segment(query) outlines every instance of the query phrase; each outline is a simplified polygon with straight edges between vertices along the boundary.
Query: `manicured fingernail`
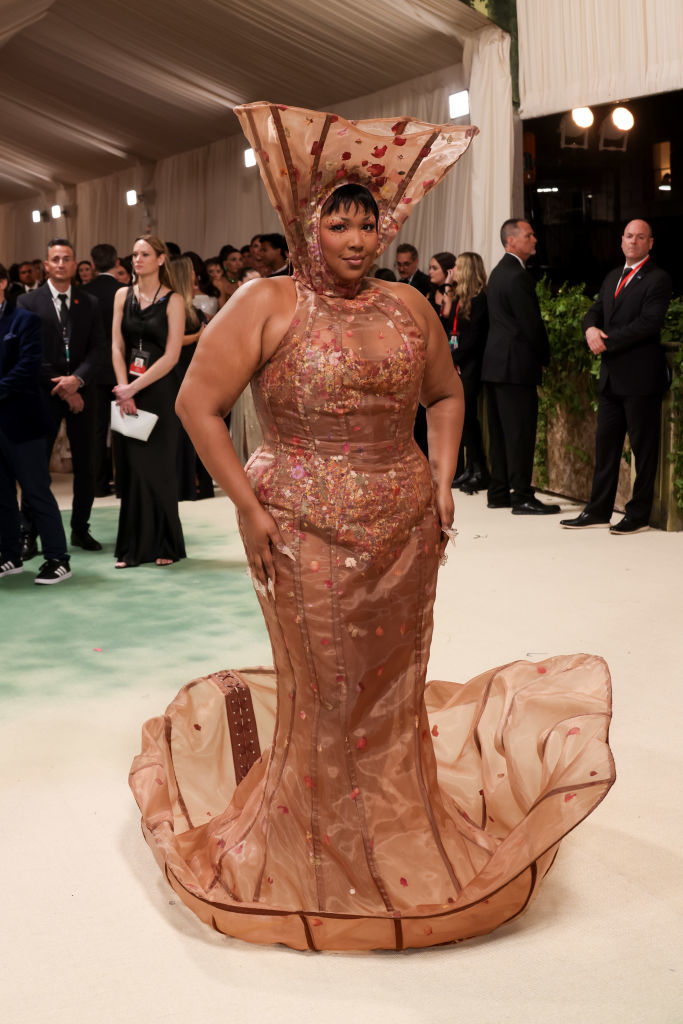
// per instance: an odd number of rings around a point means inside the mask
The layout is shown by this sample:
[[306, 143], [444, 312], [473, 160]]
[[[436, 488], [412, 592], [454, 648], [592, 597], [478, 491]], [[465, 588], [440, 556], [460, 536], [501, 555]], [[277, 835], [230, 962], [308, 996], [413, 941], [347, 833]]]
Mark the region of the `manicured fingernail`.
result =
[[273, 580], [270, 578], [268, 578], [267, 588], [269, 593], [271, 594], [274, 599], [275, 596], [275, 590]]

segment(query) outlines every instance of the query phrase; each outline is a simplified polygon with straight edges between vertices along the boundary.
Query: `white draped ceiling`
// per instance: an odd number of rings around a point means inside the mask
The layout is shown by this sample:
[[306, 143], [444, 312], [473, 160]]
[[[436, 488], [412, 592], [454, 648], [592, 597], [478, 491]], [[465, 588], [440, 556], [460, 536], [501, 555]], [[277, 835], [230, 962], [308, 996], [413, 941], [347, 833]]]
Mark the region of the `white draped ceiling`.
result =
[[[110, 241], [125, 253], [136, 234], [148, 227], [207, 256], [227, 241], [242, 245], [255, 231], [278, 228], [255, 170], [243, 167], [244, 147], [231, 107], [257, 98], [338, 111], [350, 117], [412, 115], [435, 122], [448, 122], [448, 94], [462, 88], [470, 89], [471, 119], [482, 131], [451, 179], [424, 202], [402, 235], [420, 247], [423, 266], [433, 251], [472, 249], [481, 252], [489, 266], [499, 258], [498, 225], [511, 212], [512, 122], [508, 36], [459, 0], [328, 0], [324, 4], [307, 0], [139, 0], [0, 0], [0, 98], [3, 104], [0, 139], [0, 258], [5, 262], [39, 255], [51, 234], [64, 233], [74, 238], [80, 257], [97, 241]], [[47, 209], [55, 201], [67, 208], [67, 219], [32, 225], [29, 211]], [[146, 195], [147, 207], [125, 207], [123, 195], [131, 187]]]
[[518, 17], [521, 118], [531, 118], [568, 110], [578, 106], [599, 104], [681, 89], [683, 82], [683, 3], [679, 0], [517, 0]]

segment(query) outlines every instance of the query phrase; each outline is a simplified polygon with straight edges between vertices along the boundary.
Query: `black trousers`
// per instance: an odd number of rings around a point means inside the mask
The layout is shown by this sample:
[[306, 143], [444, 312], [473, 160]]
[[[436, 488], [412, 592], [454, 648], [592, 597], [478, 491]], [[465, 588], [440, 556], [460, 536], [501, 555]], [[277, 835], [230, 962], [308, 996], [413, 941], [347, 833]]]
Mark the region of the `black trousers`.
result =
[[486, 389], [489, 442], [490, 481], [488, 491], [489, 501], [495, 502], [511, 500], [513, 506], [521, 504], [533, 497], [532, 480], [538, 408], [537, 390], [535, 385], [499, 383], [487, 383]]
[[630, 396], [613, 395], [608, 384], [599, 397], [596, 442], [596, 460], [590, 500], [585, 510], [609, 520], [612, 513], [618, 484], [619, 470], [625, 437], [628, 433], [635, 461], [636, 473], [632, 497], [625, 507], [626, 514], [631, 518], [644, 524], [648, 522], [652, 504], [659, 456], [662, 395]]
[[[53, 428], [45, 440], [47, 452], [48, 464], [62, 420], [65, 420], [67, 436], [70, 444], [73, 467], [73, 498], [71, 520], [71, 530], [79, 535], [89, 531], [89, 520], [94, 498], [94, 404], [88, 392], [84, 396], [84, 409], [79, 413], [72, 413], [66, 402], [55, 396], [49, 396], [49, 408], [53, 424]], [[23, 531], [35, 537], [37, 529], [30, 501], [22, 492], [22, 502], [21, 507]]]
[[483, 447], [481, 426], [479, 422], [478, 411], [478, 401], [481, 384], [478, 378], [471, 378], [467, 375], [463, 374], [461, 378], [465, 400], [465, 412], [463, 428], [461, 451], [465, 449], [465, 463], [468, 469], [478, 469], [485, 471], [486, 463]]
[[19, 508], [17, 502], [16, 481], [20, 486], [23, 494], [30, 502], [45, 559], [62, 559], [67, 553], [66, 538], [58, 505], [50, 489], [50, 480], [44, 438], [21, 442], [11, 441], [0, 429], [0, 550], [5, 558], [17, 562], [21, 559], [21, 536]]

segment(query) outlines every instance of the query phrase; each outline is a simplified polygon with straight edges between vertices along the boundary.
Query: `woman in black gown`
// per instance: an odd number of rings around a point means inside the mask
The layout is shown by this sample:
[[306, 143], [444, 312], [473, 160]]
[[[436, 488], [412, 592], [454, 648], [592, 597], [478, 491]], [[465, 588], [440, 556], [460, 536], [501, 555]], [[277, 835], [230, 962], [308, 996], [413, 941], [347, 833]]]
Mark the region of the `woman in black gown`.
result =
[[122, 415], [135, 415], [138, 408], [156, 413], [159, 418], [146, 442], [115, 434], [115, 454], [121, 493], [121, 504], [116, 549], [116, 568], [124, 568], [146, 562], [168, 565], [186, 555], [179, 516], [176, 475], [176, 453], [179, 422], [173, 410], [179, 381], [173, 370], [179, 359], [184, 332], [185, 310], [182, 298], [174, 292], [167, 262], [168, 255], [164, 241], [150, 235], [137, 238], [133, 252], [134, 284], [127, 289], [120, 289], [115, 298], [112, 332], [112, 358], [117, 381], [114, 394]]
[[441, 319], [449, 339], [453, 361], [460, 375], [465, 395], [465, 418], [459, 466], [454, 485], [466, 493], [475, 493], [488, 485], [488, 473], [482, 440], [482, 432], [478, 416], [478, 402], [481, 385], [482, 362], [489, 326], [486, 292], [486, 273], [480, 254], [471, 252], [465, 252], [458, 255], [455, 265], [447, 274], [444, 286], [444, 296], [440, 311]]

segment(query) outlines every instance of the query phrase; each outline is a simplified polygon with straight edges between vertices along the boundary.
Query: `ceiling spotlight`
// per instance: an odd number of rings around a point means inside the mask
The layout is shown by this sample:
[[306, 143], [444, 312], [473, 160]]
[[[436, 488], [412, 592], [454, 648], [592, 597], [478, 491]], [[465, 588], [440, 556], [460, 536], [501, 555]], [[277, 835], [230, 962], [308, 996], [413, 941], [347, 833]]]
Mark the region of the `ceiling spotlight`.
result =
[[138, 195], [135, 189], [131, 189], [126, 191], [126, 202], [128, 206], [135, 206], [138, 202]]
[[592, 126], [594, 122], [594, 116], [592, 110], [588, 107], [576, 107], [571, 112], [571, 117], [576, 126], [582, 129], [586, 129]]
[[41, 214], [40, 210], [32, 210], [32, 222], [36, 224], [41, 222]]
[[630, 131], [634, 125], [634, 117], [631, 111], [627, 107], [619, 106], [612, 110], [611, 119], [614, 126], [621, 131]]
[[59, 219], [62, 215], [62, 207], [58, 204], [56, 204], [51, 206], [51, 215], [53, 219]]

